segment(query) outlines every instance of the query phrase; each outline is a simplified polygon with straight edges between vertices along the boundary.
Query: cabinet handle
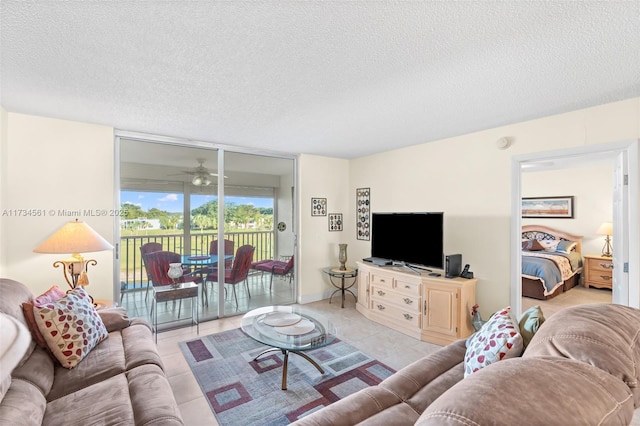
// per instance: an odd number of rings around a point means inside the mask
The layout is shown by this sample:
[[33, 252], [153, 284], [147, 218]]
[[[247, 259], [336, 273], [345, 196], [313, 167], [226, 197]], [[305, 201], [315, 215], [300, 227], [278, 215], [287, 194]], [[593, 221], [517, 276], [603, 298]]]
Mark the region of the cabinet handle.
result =
[[381, 305], [377, 305], [377, 308], [382, 311], [385, 309], [385, 306]]
[[426, 315], [427, 311], [427, 303], [425, 299], [424, 304], [424, 308], [423, 306], [424, 311], [424, 315]]
[[404, 304], [408, 304], [408, 305], [413, 303], [413, 300], [408, 298], [404, 298], [403, 301], [406, 303]]
[[384, 296], [386, 293], [384, 291], [378, 290], [377, 292], [379, 296]]
[[605, 275], [600, 275], [601, 278], [605, 280], [611, 280], [612, 278], [611, 276]]
[[600, 266], [605, 269], [613, 269], [613, 264], [611, 263], [600, 263]]
[[381, 284], [382, 283], [383, 283], [387, 282], [383, 279], [380, 279]]
[[406, 320], [410, 320], [413, 319], [413, 316], [410, 315], [405, 313], [404, 315], [403, 313], [403, 315]]
[[409, 285], [405, 285], [405, 289], [410, 289], [411, 287]]

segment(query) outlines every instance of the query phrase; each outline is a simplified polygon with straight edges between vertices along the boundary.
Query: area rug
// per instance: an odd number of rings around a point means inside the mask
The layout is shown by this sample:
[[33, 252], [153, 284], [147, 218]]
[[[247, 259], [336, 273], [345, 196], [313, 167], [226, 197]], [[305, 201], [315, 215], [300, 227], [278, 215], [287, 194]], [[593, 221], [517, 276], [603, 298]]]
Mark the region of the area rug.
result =
[[267, 347], [250, 338], [240, 328], [179, 343], [180, 347], [210, 406], [221, 426], [254, 425], [286, 425], [361, 389], [381, 382], [395, 371], [341, 340], [337, 340], [328, 346], [307, 352], [325, 371], [324, 376], [310, 363], [296, 354], [290, 353], [288, 363], [287, 390], [281, 390], [283, 356], [280, 351], [274, 351], [253, 362], [255, 357]]

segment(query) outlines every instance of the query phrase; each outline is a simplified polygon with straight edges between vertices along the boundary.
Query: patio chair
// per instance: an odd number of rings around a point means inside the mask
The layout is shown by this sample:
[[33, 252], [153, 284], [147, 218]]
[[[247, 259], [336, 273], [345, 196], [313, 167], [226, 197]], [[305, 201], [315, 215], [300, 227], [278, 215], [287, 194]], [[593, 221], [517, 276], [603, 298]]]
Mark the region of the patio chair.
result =
[[[176, 253], [168, 251], [159, 251], [145, 254], [143, 257], [145, 264], [153, 286], [164, 286], [173, 284], [173, 279], [168, 276], [167, 273], [170, 263], [181, 263], [181, 256]], [[200, 276], [194, 275], [186, 272], [183, 276], [178, 279], [179, 282], [194, 282], [199, 285], [202, 281]], [[181, 299], [178, 313], [178, 317], [180, 315]], [[151, 314], [153, 313], [153, 305], [152, 303]]]
[[[145, 256], [146, 254], [154, 252], [162, 251], [162, 244], [157, 242], [150, 242], [143, 244], [140, 248], [143, 264], [144, 265], [147, 277], [147, 287], [145, 295], [145, 302], [148, 299], [149, 289], [151, 285], [151, 280], [146, 263]], [[121, 305], [122, 303], [122, 299], [123, 293], [121, 288]]]
[[267, 272], [271, 274], [270, 283], [270, 292], [272, 288], [273, 278], [274, 275], [285, 276], [289, 276], [290, 280], [291, 280], [293, 272], [294, 262], [294, 256], [291, 256], [288, 261], [272, 260], [264, 260], [256, 262], [251, 265], [251, 268], [262, 272]]
[[[225, 272], [224, 283], [232, 286], [236, 303], [236, 307], [238, 307], [238, 301], [236, 289], [236, 285], [242, 282], [245, 283], [249, 298], [251, 298], [247, 278], [251, 265], [255, 248], [250, 245], [242, 245], [237, 251], [233, 260], [232, 266], [229, 268], [225, 268]], [[218, 282], [218, 269], [215, 269], [207, 275], [206, 282]]]

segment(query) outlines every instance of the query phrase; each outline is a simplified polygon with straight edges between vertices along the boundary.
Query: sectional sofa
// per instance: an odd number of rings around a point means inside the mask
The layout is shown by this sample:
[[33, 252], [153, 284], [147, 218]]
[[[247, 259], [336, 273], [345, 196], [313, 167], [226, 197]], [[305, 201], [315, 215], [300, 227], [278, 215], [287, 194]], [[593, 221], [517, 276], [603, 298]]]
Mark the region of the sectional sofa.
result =
[[635, 408], [640, 405], [640, 310], [615, 304], [590, 304], [567, 308], [551, 316], [539, 326], [522, 353], [493, 362], [476, 369], [469, 369], [469, 364], [474, 355], [467, 340], [459, 340], [402, 369], [376, 386], [366, 388], [298, 420], [295, 425], [510, 425], [625, 425], [631, 423]]
[[[0, 279], [0, 424], [5, 425], [136, 425], [183, 425], [182, 419], [147, 322], [137, 319], [130, 320], [122, 308], [91, 311], [90, 314], [98, 315], [107, 335], [80, 360], [73, 352], [69, 358], [69, 365], [63, 366], [49, 350], [37, 344], [29, 328], [23, 304], [34, 303], [34, 295], [24, 284], [8, 279]], [[84, 333], [78, 330], [70, 329], [68, 335]], [[66, 353], [68, 348], [64, 346], [62, 350]]]

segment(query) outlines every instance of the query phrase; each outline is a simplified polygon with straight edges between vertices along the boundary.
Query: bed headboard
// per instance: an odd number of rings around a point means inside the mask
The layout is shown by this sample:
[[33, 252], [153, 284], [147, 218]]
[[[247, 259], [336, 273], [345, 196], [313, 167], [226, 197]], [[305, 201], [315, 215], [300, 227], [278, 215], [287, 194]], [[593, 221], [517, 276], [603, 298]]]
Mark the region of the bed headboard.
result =
[[578, 243], [576, 245], [575, 251], [582, 254], [582, 249], [581, 245], [583, 237], [570, 234], [566, 232], [540, 225], [524, 225], [522, 228], [522, 239], [552, 240], [565, 240]]

